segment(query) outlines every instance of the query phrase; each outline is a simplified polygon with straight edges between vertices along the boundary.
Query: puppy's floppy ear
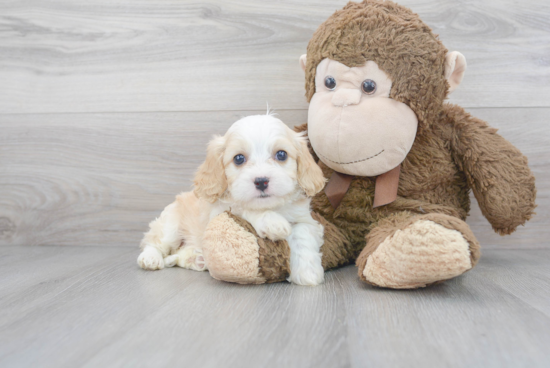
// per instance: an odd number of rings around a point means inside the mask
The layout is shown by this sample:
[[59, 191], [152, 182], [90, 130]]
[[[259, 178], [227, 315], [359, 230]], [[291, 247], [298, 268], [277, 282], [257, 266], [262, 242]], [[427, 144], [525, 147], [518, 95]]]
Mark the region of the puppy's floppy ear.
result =
[[324, 188], [326, 180], [320, 168], [314, 160], [307, 146], [307, 139], [301, 133], [293, 133], [296, 135], [295, 142], [298, 149], [297, 164], [298, 175], [297, 179], [300, 186], [305, 192], [307, 196], [312, 197]]
[[225, 148], [225, 138], [220, 136], [215, 136], [208, 144], [206, 160], [199, 168], [195, 176], [194, 183], [194, 192], [197, 197], [213, 203], [221, 197], [228, 187], [227, 180], [223, 163], [223, 155]]

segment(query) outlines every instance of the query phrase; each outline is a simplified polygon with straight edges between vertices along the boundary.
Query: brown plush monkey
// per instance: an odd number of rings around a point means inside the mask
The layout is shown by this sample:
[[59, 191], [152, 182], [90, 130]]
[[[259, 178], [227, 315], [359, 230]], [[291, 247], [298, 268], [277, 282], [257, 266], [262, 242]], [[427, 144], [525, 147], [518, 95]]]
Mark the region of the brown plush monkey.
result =
[[[372, 285], [394, 288], [419, 288], [455, 277], [475, 267], [480, 255], [478, 243], [465, 221], [470, 208], [469, 191], [472, 190], [484, 215], [499, 234], [509, 234], [532, 217], [535, 206], [535, 182], [524, 155], [483, 121], [471, 116], [458, 106], [445, 103], [445, 98], [461, 83], [466, 67], [465, 57], [457, 52], [449, 52], [427, 26], [411, 10], [389, 1], [367, 0], [361, 3], [350, 3], [332, 16], [316, 31], [300, 61], [306, 75], [306, 96], [310, 104], [308, 122], [297, 130], [307, 130], [312, 150], [329, 183], [312, 201], [315, 218], [325, 226], [323, 265], [326, 270], [356, 261], [360, 279]], [[277, 244], [261, 239], [250, 244], [243, 242], [242, 232], [254, 232], [253, 228], [234, 216], [222, 216], [212, 221], [207, 231], [205, 253], [211, 274], [216, 278], [241, 283], [282, 281], [288, 276], [288, 250], [284, 241]], [[214, 247], [232, 247], [235, 259], [208, 259], [208, 250]], [[217, 273], [218, 268], [226, 270], [224, 274]], [[243, 273], [243, 261], [248, 271]]]

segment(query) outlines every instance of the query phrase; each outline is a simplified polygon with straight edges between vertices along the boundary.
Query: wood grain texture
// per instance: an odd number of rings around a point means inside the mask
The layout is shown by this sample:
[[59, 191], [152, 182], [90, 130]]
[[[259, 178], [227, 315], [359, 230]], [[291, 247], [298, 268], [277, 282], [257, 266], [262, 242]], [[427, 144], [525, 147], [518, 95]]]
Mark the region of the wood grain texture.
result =
[[423, 290], [403, 291], [371, 288], [357, 279], [355, 266], [328, 272], [325, 285], [313, 288], [296, 286], [286, 283], [244, 286], [220, 282], [203, 273], [180, 269], [170, 269], [152, 272], [139, 269], [135, 263], [138, 251], [120, 247], [0, 247], [0, 275], [12, 275], [0, 285], [0, 367], [144, 367], [148, 366], [253, 367], [484, 367], [547, 367], [550, 363], [547, 347], [550, 343], [550, 250], [492, 250], [485, 253], [476, 269], [447, 283]]
[[137, 367], [142, 366], [259, 367], [354, 367], [373, 366], [442, 367], [550, 367], [550, 212], [550, 3], [546, 0], [487, 0], [479, 3], [467, 0], [399, 0], [420, 14], [450, 50], [462, 51], [470, 64], [464, 82], [450, 98], [495, 127], [526, 154], [538, 181], [537, 217], [508, 238], [495, 235], [474, 201], [469, 223], [482, 244], [483, 256], [476, 269], [452, 281], [425, 290], [401, 291], [372, 289], [357, 279], [355, 266], [326, 273], [326, 284], [312, 289], [285, 284], [243, 286], [219, 282], [204, 274], [175, 268], [152, 273], [138, 269], [136, 261], [141, 233], [179, 191], [190, 190], [192, 175], [205, 156], [205, 145], [214, 133], [223, 133], [238, 117], [264, 112], [266, 102], [280, 111], [280, 116], [290, 127], [307, 121], [303, 76], [297, 62], [317, 26], [348, 0], [288, 0], [274, 1], [226, 0], [191, 1], [183, 0], [5, 0], [0, 3], [0, 281], [0, 367]]
[[[191, 181], [198, 165], [204, 160], [206, 145], [215, 132], [223, 134], [235, 120], [255, 112], [221, 112], [211, 113], [91, 114], [0, 115], [0, 239], [0, 244], [37, 245], [137, 245], [148, 225], [179, 192], [191, 189]], [[303, 121], [303, 112], [281, 112], [281, 117], [294, 125]]]
[[[146, 227], [180, 191], [190, 189], [194, 171], [204, 159], [206, 143], [214, 133], [222, 133], [239, 117], [265, 111], [239, 111], [231, 112], [76, 114], [0, 115], [0, 245], [32, 245], [137, 246]], [[550, 126], [547, 122], [550, 108], [525, 108], [521, 109], [470, 109], [473, 114], [488, 121], [526, 154], [537, 178], [538, 196], [537, 216], [511, 236], [503, 237], [496, 235], [481, 214], [476, 201], [472, 198], [473, 208], [469, 223], [485, 248], [550, 247], [545, 240], [550, 238], [550, 157], [547, 150], [550, 140]], [[301, 110], [279, 111], [281, 119], [291, 126], [307, 121], [307, 111]]]
[[[348, 0], [287, 0], [274, 2], [233, 0], [186, 1], [176, 0], [101, 0], [90, 2], [82, 0], [42, 0], [18, 1], [10, 0], [0, 3], [0, 113], [110, 112], [255, 110], [262, 109], [267, 100], [275, 107], [287, 109], [306, 109], [303, 75], [298, 66], [298, 57], [305, 52], [308, 41], [316, 28], [330, 15]], [[452, 97], [452, 101], [467, 107], [550, 106], [550, 5], [547, 0], [529, 0], [520, 4], [514, 0], [461, 1], [401, 0], [401, 4], [411, 7], [432, 27], [449, 49], [461, 51], [468, 59], [469, 68], [462, 86]]]

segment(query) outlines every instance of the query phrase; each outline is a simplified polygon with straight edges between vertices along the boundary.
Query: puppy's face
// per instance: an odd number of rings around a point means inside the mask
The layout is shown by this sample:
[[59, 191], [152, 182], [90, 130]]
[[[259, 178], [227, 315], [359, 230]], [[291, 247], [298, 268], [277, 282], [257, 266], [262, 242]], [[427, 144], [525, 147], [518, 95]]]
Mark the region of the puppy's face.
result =
[[238, 122], [231, 128], [226, 136], [226, 145], [223, 160], [231, 202], [237, 202], [249, 208], [269, 208], [281, 204], [299, 189], [297, 180], [298, 170], [298, 148], [294, 141], [290, 129], [281, 122], [270, 116], [248, 117]]
[[255, 209], [267, 209], [279, 206], [303, 193], [311, 197], [323, 188], [325, 180], [320, 169], [313, 160], [308, 150], [305, 138], [290, 129], [278, 119], [268, 115], [245, 117], [232, 125], [224, 137], [215, 137], [210, 143], [205, 163], [200, 167], [195, 180], [195, 194], [211, 202], [221, 198], [226, 202], [237, 203], [246, 208]]

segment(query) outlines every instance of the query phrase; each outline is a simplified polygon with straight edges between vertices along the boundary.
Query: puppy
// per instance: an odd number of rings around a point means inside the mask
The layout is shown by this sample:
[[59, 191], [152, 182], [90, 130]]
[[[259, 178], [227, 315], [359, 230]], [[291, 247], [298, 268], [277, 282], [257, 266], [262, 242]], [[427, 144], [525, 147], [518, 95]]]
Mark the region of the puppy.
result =
[[176, 266], [201, 271], [208, 269], [202, 253], [202, 240], [205, 229], [210, 219], [227, 210], [250, 222], [260, 236], [274, 240], [287, 239], [291, 252], [289, 281], [301, 285], [318, 285], [324, 281], [324, 271], [322, 266], [320, 249], [323, 243], [323, 227], [312, 218], [310, 211], [310, 198], [324, 188], [325, 180], [322, 173], [308, 150], [306, 138], [287, 127], [284, 123], [269, 114], [245, 117], [232, 125], [224, 136], [217, 136], [209, 143], [205, 162], [201, 165], [196, 173], [194, 191], [180, 194], [173, 203], [166, 207], [159, 218], [150, 223], [150, 230], [145, 235], [141, 243], [142, 252], [137, 263], [144, 269], [153, 270]]

